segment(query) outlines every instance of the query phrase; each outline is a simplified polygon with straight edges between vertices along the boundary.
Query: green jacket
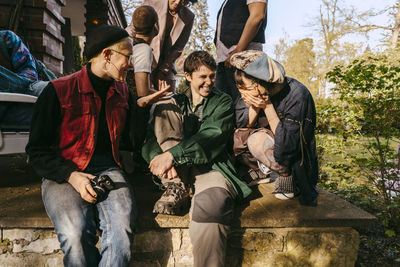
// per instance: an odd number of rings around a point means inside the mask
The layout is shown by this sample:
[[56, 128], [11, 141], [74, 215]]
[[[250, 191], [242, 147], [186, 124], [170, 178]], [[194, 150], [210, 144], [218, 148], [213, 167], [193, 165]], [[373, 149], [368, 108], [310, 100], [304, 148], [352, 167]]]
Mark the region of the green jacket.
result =
[[[237, 193], [238, 200], [245, 198], [251, 193], [251, 189], [240, 179], [233, 165], [231, 157], [227, 151], [226, 147], [232, 137], [234, 126], [234, 112], [231, 99], [228, 95], [217, 90], [213, 89], [211, 93], [204, 100], [203, 116], [199, 126], [192, 125], [200, 129], [191, 136], [187, 137], [177, 145], [167, 150], [174, 156], [174, 166], [185, 165], [189, 166], [206, 164], [210, 165], [212, 169], [220, 172], [230, 182]], [[157, 155], [163, 153], [158, 144], [154, 135], [154, 127], [149, 127], [146, 141], [142, 149], [142, 156], [148, 163]], [[182, 93], [173, 96], [176, 100], [183, 114], [190, 104], [188, 97]], [[183, 128], [188, 129], [193, 127], [186, 125]]]

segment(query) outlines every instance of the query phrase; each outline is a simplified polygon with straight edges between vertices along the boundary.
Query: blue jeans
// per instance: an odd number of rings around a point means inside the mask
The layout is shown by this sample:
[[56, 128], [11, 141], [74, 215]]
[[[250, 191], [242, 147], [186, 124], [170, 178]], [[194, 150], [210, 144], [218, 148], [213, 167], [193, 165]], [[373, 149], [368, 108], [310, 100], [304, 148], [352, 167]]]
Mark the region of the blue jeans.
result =
[[[108, 197], [103, 201], [95, 205], [87, 202], [82, 199], [77, 191], [68, 183], [59, 184], [51, 180], [43, 179], [42, 188], [42, 197], [47, 212], [54, 225], [64, 256], [63, 262], [65, 267], [74, 266], [128, 266], [131, 258], [131, 245], [133, 241], [134, 233], [134, 222], [136, 215], [136, 205], [131, 187], [127, 183], [122, 170], [114, 168], [105, 171], [99, 175], [106, 174], [114, 181], [116, 188], [110, 191]], [[97, 225], [101, 229], [102, 233], [100, 252], [95, 246], [98, 240], [96, 233]]]
[[12, 93], [29, 94], [27, 95], [39, 96], [43, 88], [35, 89], [37, 88], [30, 87], [31, 83], [36, 82], [23, 76], [13, 72], [2, 66], [0, 66], [0, 92]]

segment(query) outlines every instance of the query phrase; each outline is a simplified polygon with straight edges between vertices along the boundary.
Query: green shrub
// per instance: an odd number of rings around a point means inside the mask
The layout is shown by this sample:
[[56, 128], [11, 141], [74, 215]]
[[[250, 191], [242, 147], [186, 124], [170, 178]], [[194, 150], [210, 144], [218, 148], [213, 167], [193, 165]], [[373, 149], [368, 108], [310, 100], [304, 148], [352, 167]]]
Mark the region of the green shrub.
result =
[[399, 169], [399, 157], [395, 149], [400, 140], [400, 57], [398, 51], [388, 51], [376, 55], [369, 53], [355, 60], [346, 66], [338, 66], [326, 76], [337, 86], [332, 89], [337, 99], [330, 99], [317, 102], [318, 121], [317, 128], [320, 133], [330, 133], [335, 135], [320, 135], [318, 148], [321, 164], [321, 186], [334, 191], [374, 214], [379, 218], [389, 236], [400, 232], [400, 196], [388, 190], [388, 186], [400, 182], [400, 175], [395, 171]]

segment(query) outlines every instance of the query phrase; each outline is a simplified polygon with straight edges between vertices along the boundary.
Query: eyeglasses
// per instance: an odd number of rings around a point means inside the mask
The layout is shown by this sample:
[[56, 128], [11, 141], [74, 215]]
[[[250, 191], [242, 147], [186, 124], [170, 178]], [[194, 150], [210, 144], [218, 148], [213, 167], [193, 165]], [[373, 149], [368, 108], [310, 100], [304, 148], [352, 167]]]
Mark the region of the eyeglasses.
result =
[[113, 49], [109, 49], [112, 51], [122, 55], [126, 57], [129, 62], [130, 60], [132, 55], [127, 55], [119, 51]]
[[247, 91], [258, 90], [258, 88], [256, 82], [252, 82], [250, 86], [246, 86], [236, 83], [237, 88], [240, 90]]

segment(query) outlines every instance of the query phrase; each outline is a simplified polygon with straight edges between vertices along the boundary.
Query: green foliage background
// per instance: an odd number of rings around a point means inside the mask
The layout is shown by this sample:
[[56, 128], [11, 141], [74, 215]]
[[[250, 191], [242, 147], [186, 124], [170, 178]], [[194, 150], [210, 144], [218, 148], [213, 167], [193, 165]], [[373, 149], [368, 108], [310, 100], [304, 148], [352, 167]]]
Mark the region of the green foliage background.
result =
[[399, 154], [395, 153], [400, 140], [400, 55], [399, 50], [388, 50], [377, 54], [367, 53], [353, 60], [350, 64], [343, 66], [336, 66], [326, 77], [336, 86], [333, 88], [334, 98], [317, 101], [318, 119], [318, 139], [321, 169], [320, 185], [325, 188], [338, 194], [376, 215], [384, 227], [386, 235], [393, 236], [400, 233], [400, 192], [396, 191], [396, 182], [400, 186], [400, 175]]

